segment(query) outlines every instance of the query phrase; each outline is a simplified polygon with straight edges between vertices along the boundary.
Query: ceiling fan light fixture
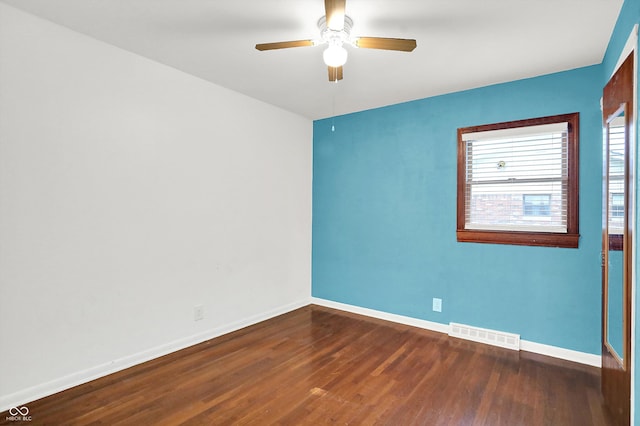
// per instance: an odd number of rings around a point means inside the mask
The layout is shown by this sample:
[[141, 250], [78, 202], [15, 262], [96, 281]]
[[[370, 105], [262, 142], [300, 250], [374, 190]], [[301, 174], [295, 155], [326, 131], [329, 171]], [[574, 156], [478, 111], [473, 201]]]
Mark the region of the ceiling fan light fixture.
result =
[[323, 58], [326, 65], [332, 67], [338, 67], [342, 66], [346, 63], [348, 54], [347, 50], [340, 44], [331, 44], [323, 51]]

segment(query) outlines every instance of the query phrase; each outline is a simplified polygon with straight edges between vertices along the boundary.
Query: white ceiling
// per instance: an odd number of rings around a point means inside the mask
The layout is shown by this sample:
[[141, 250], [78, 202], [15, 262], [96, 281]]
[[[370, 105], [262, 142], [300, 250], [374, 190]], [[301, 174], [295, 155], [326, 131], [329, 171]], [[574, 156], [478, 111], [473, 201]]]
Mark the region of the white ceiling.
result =
[[417, 48], [412, 53], [350, 48], [343, 81], [330, 84], [322, 57], [323, 46], [260, 52], [253, 47], [258, 43], [315, 38], [319, 35], [316, 23], [324, 13], [324, 0], [0, 0], [5, 3], [132, 52], [309, 118], [318, 119], [452, 92], [600, 63], [624, 0], [347, 0], [346, 12], [354, 21], [352, 35], [417, 39]]

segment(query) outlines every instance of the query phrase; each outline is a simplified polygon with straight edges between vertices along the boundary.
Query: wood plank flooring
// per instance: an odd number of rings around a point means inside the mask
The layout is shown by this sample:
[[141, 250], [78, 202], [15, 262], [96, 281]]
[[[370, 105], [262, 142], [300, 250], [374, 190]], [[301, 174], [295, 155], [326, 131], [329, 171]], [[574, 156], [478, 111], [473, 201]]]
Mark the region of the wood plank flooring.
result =
[[[611, 425], [602, 401], [598, 369], [529, 353], [512, 351], [452, 338], [442, 334], [311, 305], [261, 323], [28, 404], [33, 425], [320, 425], [324, 424], [379, 425]], [[0, 424], [18, 424], [5, 419], [9, 413], [0, 414]]]

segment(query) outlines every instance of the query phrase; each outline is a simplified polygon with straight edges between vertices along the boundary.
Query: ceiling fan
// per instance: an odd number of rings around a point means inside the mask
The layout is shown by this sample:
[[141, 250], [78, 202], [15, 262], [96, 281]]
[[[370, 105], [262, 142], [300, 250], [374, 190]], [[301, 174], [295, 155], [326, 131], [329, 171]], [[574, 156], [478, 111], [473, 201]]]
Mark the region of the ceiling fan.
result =
[[414, 50], [417, 45], [416, 40], [411, 39], [369, 37], [351, 37], [350, 33], [353, 25], [352, 19], [344, 13], [346, 0], [325, 0], [325, 16], [321, 17], [317, 24], [320, 30], [320, 40], [302, 40], [257, 44], [256, 49], [260, 51], [328, 44], [323, 54], [323, 58], [328, 67], [329, 81], [343, 80], [343, 66], [346, 62], [348, 53], [343, 44], [349, 44], [359, 48], [390, 50], [410, 52]]

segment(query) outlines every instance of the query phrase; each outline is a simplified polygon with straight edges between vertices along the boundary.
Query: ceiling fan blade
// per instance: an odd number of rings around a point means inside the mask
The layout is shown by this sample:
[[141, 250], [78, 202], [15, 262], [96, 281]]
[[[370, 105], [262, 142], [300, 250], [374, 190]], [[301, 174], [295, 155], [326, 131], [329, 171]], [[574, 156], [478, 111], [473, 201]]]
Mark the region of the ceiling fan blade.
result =
[[345, 6], [346, 0], [325, 0], [325, 8], [327, 27], [332, 30], [339, 31], [344, 30], [345, 12]]
[[412, 39], [385, 38], [373, 37], [360, 37], [355, 40], [355, 45], [360, 48], [391, 50], [411, 52], [415, 49], [417, 45], [416, 40]]
[[343, 68], [342, 66], [338, 67], [333, 67], [329, 66], [328, 69], [329, 81], [335, 81], [342, 80], [343, 78]]
[[295, 41], [290, 41], [278, 42], [270, 43], [256, 44], [255, 48], [260, 51], [279, 49], [298, 47], [313, 46], [314, 44], [313, 40], [299, 40]]

